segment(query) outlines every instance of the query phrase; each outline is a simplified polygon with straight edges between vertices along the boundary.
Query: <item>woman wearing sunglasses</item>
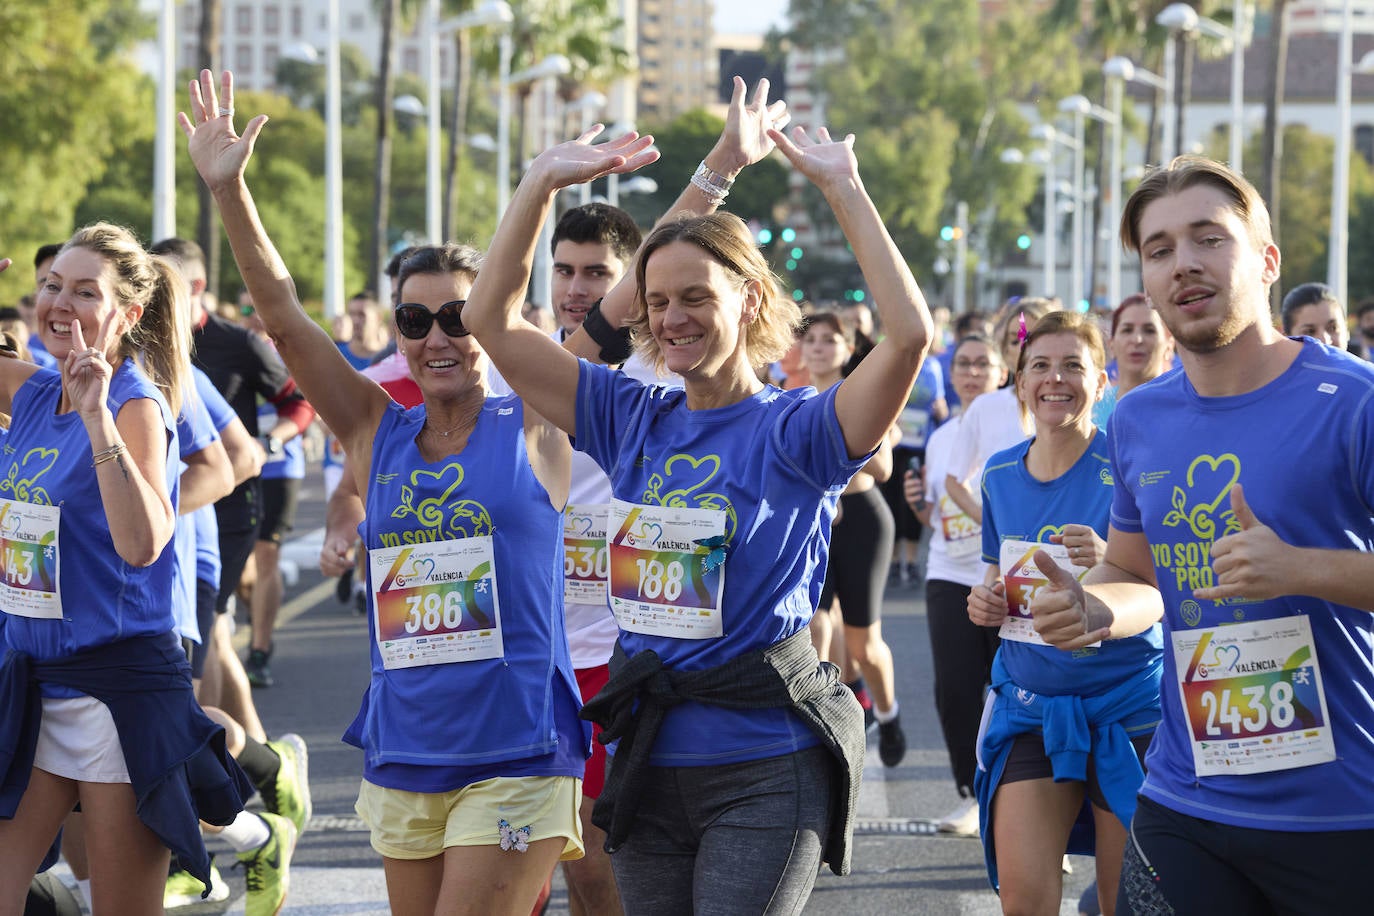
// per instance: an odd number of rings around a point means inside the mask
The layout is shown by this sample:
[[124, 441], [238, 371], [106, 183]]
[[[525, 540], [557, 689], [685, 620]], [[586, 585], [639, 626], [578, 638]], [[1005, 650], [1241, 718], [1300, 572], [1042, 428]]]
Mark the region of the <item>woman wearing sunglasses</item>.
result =
[[[394, 319], [400, 348], [424, 401], [407, 411], [350, 366], [329, 337], [302, 309], [285, 266], [262, 227], [242, 174], [267, 117], [252, 119], [240, 138], [232, 127], [232, 76], [223, 73], [220, 100], [209, 70], [191, 88], [191, 117], [180, 117], [195, 166], [214, 194], [241, 273], [285, 363], [352, 460], [367, 509], [361, 532], [369, 554], [371, 678], [358, 715], [344, 739], [366, 751], [357, 808], [385, 865], [391, 913], [454, 912], [528, 914], [556, 861], [583, 854], [578, 820], [579, 784], [591, 738], [577, 718], [578, 698], [562, 624], [561, 512], [568, 490], [570, 451], [567, 436], [511, 398], [487, 399], [485, 353], [463, 325], [463, 308], [476, 274], [477, 252], [453, 245], [420, 249], [401, 266]], [[515, 294], [507, 306], [518, 310], [522, 296]]]
[[[786, 391], [760, 383], [758, 373], [790, 348], [801, 314], [783, 294], [742, 220], [716, 210], [745, 162], [708, 157], [691, 178], [699, 215], [665, 220], [646, 240], [629, 275], [561, 348], [519, 317], [518, 301], [528, 279], [538, 229], [557, 189], [651, 162], [645, 139], [590, 145], [600, 127], [542, 153], [527, 172], [502, 222], [464, 317], [514, 391], [567, 432], [609, 474], [614, 498], [607, 523], [611, 601], [628, 661], [612, 664], [611, 682], [585, 709], [619, 744], [592, 821], [606, 830], [617, 883], [627, 914], [796, 913], [804, 907], [822, 859], [839, 875], [849, 868], [847, 841], [864, 748], [862, 712], [832, 666], [819, 664], [806, 627], [820, 592], [836, 503], [847, 482], [871, 457], [903, 406], [926, 352], [932, 325], [924, 300], [860, 181], [851, 138], [788, 139], [766, 121], [758, 139], [765, 153], [774, 143], [829, 201], [875, 296], [886, 336], [848, 377], [819, 395], [810, 387]], [[682, 376], [686, 390], [650, 386], [573, 355], [615, 353], [623, 324], [645, 358]]]

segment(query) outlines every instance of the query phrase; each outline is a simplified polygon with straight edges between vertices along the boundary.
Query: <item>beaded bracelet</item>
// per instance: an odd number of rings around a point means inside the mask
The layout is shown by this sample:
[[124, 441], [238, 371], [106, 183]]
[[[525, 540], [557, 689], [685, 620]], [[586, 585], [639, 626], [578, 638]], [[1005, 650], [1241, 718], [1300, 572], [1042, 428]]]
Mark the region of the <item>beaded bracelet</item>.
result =
[[703, 159], [690, 179], [690, 183], [710, 199], [713, 205], [718, 205], [723, 202], [728, 195], [734, 183], [734, 179], [727, 178], [711, 169]]

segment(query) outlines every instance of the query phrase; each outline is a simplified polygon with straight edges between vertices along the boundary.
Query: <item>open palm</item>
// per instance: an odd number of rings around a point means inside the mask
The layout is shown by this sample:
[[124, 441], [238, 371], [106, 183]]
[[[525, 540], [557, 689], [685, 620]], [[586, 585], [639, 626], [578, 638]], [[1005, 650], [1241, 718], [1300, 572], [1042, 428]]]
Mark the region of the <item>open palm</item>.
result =
[[792, 139], [776, 129], [770, 129], [769, 134], [779, 149], [797, 169], [822, 190], [845, 182], [858, 181], [857, 160], [853, 152], [854, 134], [847, 135], [841, 140], [833, 140], [825, 127], [819, 127], [813, 140], [802, 127], [795, 127], [792, 132]]
[[769, 134], [770, 130], [783, 130], [791, 118], [784, 100], [768, 101], [769, 81], [763, 78], [759, 81], [752, 101], [745, 102], [746, 84], [738, 75], [733, 81], [733, 93], [727, 113], [726, 124], [719, 146], [732, 157], [737, 168], [743, 168], [760, 161], [773, 151], [775, 144]]
[[223, 71], [221, 78], [221, 94], [217, 97], [212, 71], [202, 70], [199, 79], [190, 84], [190, 115], [179, 113], [178, 122], [188, 138], [188, 149], [195, 167], [207, 185], [213, 189], [233, 183], [239, 179], [251, 155], [256, 139], [267, 119], [261, 115], [251, 120], [241, 136], [233, 128], [233, 80], [231, 71]]
[[652, 148], [653, 138], [631, 132], [594, 147], [591, 142], [603, 129], [598, 124], [574, 140], [564, 142], [545, 150], [536, 159], [530, 169], [552, 188], [563, 188], [587, 182], [608, 174], [622, 174], [634, 171], [658, 159], [659, 152]]

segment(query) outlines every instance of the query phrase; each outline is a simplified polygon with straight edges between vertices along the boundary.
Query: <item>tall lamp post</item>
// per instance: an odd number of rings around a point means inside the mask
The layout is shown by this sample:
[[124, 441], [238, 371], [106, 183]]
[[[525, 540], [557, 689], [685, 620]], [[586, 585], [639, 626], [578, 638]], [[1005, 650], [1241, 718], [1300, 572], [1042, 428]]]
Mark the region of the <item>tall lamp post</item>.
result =
[[567, 74], [571, 69], [571, 63], [565, 55], [551, 54], [535, 65], [513, 74], [509, 71], [511, 48], [508, 32], [503, 34], [501, 49], [501, 78], [499, 95], [497, 176], [498, 188], [498, 222], [509, 203], [510, 189], [510, 154], [509, 147], [511, 114], [510, 91], [512, 87], [536, 80]]
[[[1246, 6], [1244, 0], [1233, 0], [1233, 27], [1228, 27], [1209, 18], [1200, 16], [1193, 7], [1185, 3], [1172, 3], [1156, 16], [1156, 23], [1168, 29], [1172, 35], [1168, 51], [1173, 49], [1173, 39], [1181, 35], [1191, 37], [1200, 33], [1230, 44], [1232, 78], [1230, 90], [1231, 119], [1229, 145], [1229, 164], [1233, 170], [1240, 172], [1244, 134], [1243, 93], [1245, 33], [1243, 27], [1246, 17]], [[1166, 77], [1173, 81], [1172, 55], [1166, 51]], [[1174, 155], [1182, 146], [1182, 131], [1180, 122]]]
[[[1112, 110], [1091, 103], [1084, 95], [1074, 95], [1059, 101], [1059, 111], [1074, 114], [1079, 148], [1076, 160], [1081, 164], [1084, 154], [1082, 147], [1084, 143], [1082, 119], [1088, 116], [1110, 127], [1109, 186], [1106, 197], [1108, 205], [1108, 222], [1114, 227], [1119, 222], [1121, 157], [1120, 146], [1120, 99], [1115, 97]], [[1109, 281], [1109, 298], [1114, 305], [1119, 299], [1119, 262], [1118, 268]], [[1082, 237], [1082, 214], [1085, 205], [1075, 208], [1075, 225], [1079, 234], [1076, 244], [1082, 248], [1087, 240]], [[1090, 244], [1090, 262], [1095, 274], [1097, 262], [1098, 241], [1095, 237]], [[1078, 195], [1080, 203], [1086, 199], [1080, 165]], [[1075, 297], [1085, 295], [1081, 273], [1078, 278], [1079, 285], [1074, 292]], [[1113, 80], [1116, 95], [1121, 92], [1121, 80]], [[1090, 289], [1087, 298], [1091, 301]]]
[[177, 82], [175, 75], [175, 52], [176, 44], [174, 0], [161, 0], [158, 13], [158, 50], [159, 76], [156, 89], [155, 114], [154, 179], [152, 226], [152, 237], [155, 241], [176, 235], [175, 166], [175, 93]]
[[[541, 230], [536, 249], [532, 275], [532, 301], [542, 307], [549, 307], [551, 295], [548, 261], [554, 214], [551, 209]], [[503, 82], [501, 93], [502, 106], [508, 105], [510, 87], [533, 81], [552, 80], [571, 71], [571, 63], [567, 57], [561, 54], [551, 54], [535, 65], [508, 76]], [[503, 143], [498, 153], [498, 165], [504, 162], [508, 170], [509, 145]], [[552, 129], [549, 117], [552, 100], [546, 99], [549, 103], [545, 110], [545, 141], [549, 140], [546, 132]], [[508, 180], [499, 180], [498, 195], [508, 192]], [[499, 211], [503, 213], [508, 199], [499, 202]], [[552, 86], [545, 86], [546, 95], [551, 96], [553, 91]]]
[[1338, 101], [1338, 127], [1334, 156], [1327, 282], [1343, 305], [1347, 304], [1348, 282], [1349, 165], [1351, 153], [1351, 82], [1355, 74], [1374, 73], [1374, 51], [1366, 53], [1357, 64], [1351, 65], [1353, 25], [1351, 5], [1348, 1], [1344, 7], [1340, 57], [1341, 65], [1338, 71], [1337, 95]]
[[[339, 51], [341, 37], [339, 0], [328, 0], [326, 9], [327, 43], [325, 54], [326, 78], [325, 135], [325, 238], [324, 315], [331, 320], [343, 313], [343, 248], [341, 70]], [[317, 66], [320, 62], [320, 53], [313, 46], [298, 44], [283, 49], [282, 57]]]
[[[585, 132], [593, 125], [595, 113], [607, 105], [607, 97], [603, 94], [593, 90], [586, 92], [566, 105], [564, 112], [580, 112], [580, 131]], [[579, 187], [579, 204], [584, 205], [591, 202], [592, 192], [591, 182], [584, 182]]]
[[[505, 0], [490, 0], [479, 7], [443, 21], [439, 20], [439, 0], [430, 0], [430, 13], [433, 23], [428, 49], [428, 94], [431, 101], [428, 114], [426, 214], [427, 234], [436, 243], [442, 241], [442, 209], [441, 205], [439, 100], [442, 94], [440, 82], [439, 43], [442, 38], [458, 31], [493, 25], [503, 27], [500, 49], [501, 101], [505, 101], [504, 85], [509, 72], [510, 60], [510, 39], [508, 26], [515, 19], [511, 8]], [[499, 113], [508, 139], [509, 123], [509, 108], [504, 106]], [[498, 200], [498, 214], [504, 211], [505, 202], [504, 198]], [[498, 181], [498, 188], [508, 188], [508, 173], [504, 185]]]
[[1073, 189], [1074, 205], [1072, 217], [1072, 239], [1070, 305], [1076, 307], [1083, 293], [1084, 271], [1083, 249], [1084, 241], [1084, 216], [1083, 212], [1085, 159], [1085, 117], [1092, 104], [1080, 94], [1060, 100], [1057, 106], [1059, 112], [1072, 115], [1073, 121], [1074, 155], [1071, 181]]

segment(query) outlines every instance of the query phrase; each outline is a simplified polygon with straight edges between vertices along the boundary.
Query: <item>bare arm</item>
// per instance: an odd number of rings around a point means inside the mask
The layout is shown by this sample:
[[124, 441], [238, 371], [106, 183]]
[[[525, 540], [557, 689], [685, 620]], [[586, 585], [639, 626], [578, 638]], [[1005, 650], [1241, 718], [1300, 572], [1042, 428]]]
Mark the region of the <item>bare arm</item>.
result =
[[353, 568], [355, 550], [358, 542], [357, 527], [365, 517], [364, 503], [360, 496], [354, 474], [355, 469], [351, 459], [346, 456], [340, 481], [330, 497], [327, 505], [326, 530], [320, 556], [320, 571], [327, 576], [339, 576]]
[[1088, 572], [1081, 584], [1069, 573], [1063, 570], [1043, 551], [1036, 551], [1035, 562], [1051, 583], [1036, 595], [1029, 608], [1036, 629], [1047, 643], [1068, 650], [1080, 648], [1105, 639], [1117, 639], [1139, 634], [1160, 620], [1163, 614], [1162, 597], [1156, 586], [1153, 561], [1145, 534], [1123, 532], [1113, 527], [1109, 531], [1105, 559]]
[[814, 142], [800, 129], [793, 130], [794, 143], [777, 130], [769, 131], [779, 149], [823, 193], [856, 257], [867, 284], [873, 290], [885, 336], [840, 385], [836, 397], [836, 411], [850, 456], [857, 457], [873, 450], [899, 416], [930, 343], [932, 323], [927, 305], [908, 267], [891, 238], [861, 180], [853, 150], [853, 135], [834, 143], [825, 128], [820, 128]]
[[[521, 308], [531, 271], [538, 232], [556, 191], [606, 174], [630, 171], [657, 159], [657, 153], [648, 151], [653, 138], [628, 135], [594, 147], [589, 142], [600, 130], [599, 125], [577, 139], [545, 150], [533, 163], [519, 185], [500, 224], [463, 311], [463, 322], [475, 335], [504, 379], [529, 407], [570, 435], [575, 432], [576, 396], [579, 369], [576, 357], [522, 317]], [[324, 419], [337, 430], [327, 413]]]
[[[371, 437], [389, 401], [384, 392], [352, 369], [326, 332], [307, 315], [299, 301], [292, 279], [263, 226], [243, 175], [255, 143], [268, 118], [260, 114], [249, 122], [241, 137], [235, 134], [230, 117], [211, 115], [219, 106], [211, 72], [203, 69], [197, 82], [191, 84], [191, 117], [178, 116], [195, 166], [214, 196], [238, 266], [258, 313], [277, 345], [280, 355], [308, 398], [351, 453], [370, 459]], [[232, 75], [226, 70], [222, 76], [223, 106], [232, 109]]]
[[260, 475], [265, 456], [263, 448], [254, 437], [250, 435], [240, 419], [236, 415], [231, 422], [220, 430], [221, 439], [231, 464], [235, 486]]
[[[722, 134], [703, 160], [709, 169], [733, 181], [745, 168], [767, 157], [776, 148], [768, 133], [769, 128], [783, 129], [790, 119], [784, 100], [768, 101], [769, 80], [760, 80], [752, 101], [746, 103], [746, 87], [743, 79], [737, 76], [733, 80], [733, 92]], [[633, 271], [628, 271], [602, 301], [601, 312], [611, 326], [620, 327], [628, 322], [634, 307], [636, 279]], [[684, 215], [708, 215], [718, 208], [716, 200], [688, 181], [677, 199], [655, 223], [655, 227]], [[595, 361], [599, 360], [600, 348], [581, 328], [564, 342], [564, 347], [579, 357]]]
[[945, 492], [960, 509], [981, 526], [982, 520], [982, 506], [974, 496], [969, 487], [952, 475], [947, 475], [944, 482]]
[[222, 441], [216, 440], [199, 451], [182, 459], [187, 466], [180, 474], [178, 515], [187, 515], [205, 506], [210, 505], [232, 492], [236, 484], [233, 467]]

